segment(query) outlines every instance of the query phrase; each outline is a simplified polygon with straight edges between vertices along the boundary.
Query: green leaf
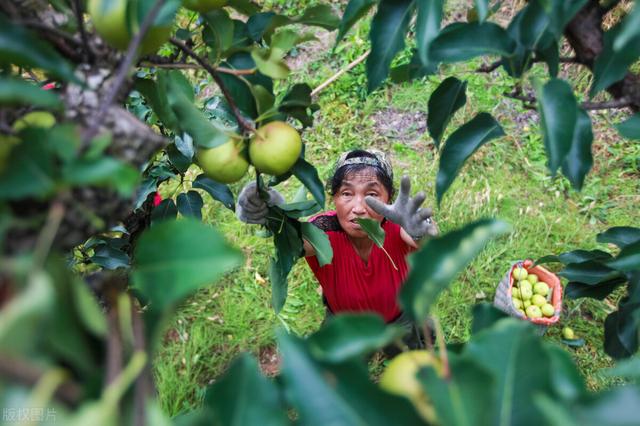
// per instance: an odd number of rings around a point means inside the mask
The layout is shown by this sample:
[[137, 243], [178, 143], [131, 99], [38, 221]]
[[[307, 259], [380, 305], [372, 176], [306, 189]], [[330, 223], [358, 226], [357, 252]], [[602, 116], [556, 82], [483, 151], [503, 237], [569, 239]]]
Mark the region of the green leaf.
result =
[[12, 148], [4, 171], [0, 173], [0, 199], [14, 200], [29, 197], [44, 198], [52, 194], [56, 186], [57, 178], [54, 171], [54, 163], [55, 159], [47, 143], [45, 129], [28, 128], [21, 133], [22, 142]]
[[[549, 159], [548, 165], [553, 176], [559, 167], [563, 164], [572, 147], [579, 111], [571, 86], [566, 81], [559, 79], [552, 79], [543, 87], [539, 96], [539, 109], [544, 137], [545, 148]], [[588, 139], [588, 133], [585, 128], [586, 124], [583, 117], [579, 128], [584, 139]], [[577, 153], [585, 150], [581, 148], [576, 148]]]
[[203, 174], [199, 174], [193, 182], [193, 188], [202, 189], [209, 193], [213, 199], [221, 202], [224, 206], [232, 211], [235, 211], [235, 205], [233, 193], [231, 191], [228, 186], [214, 181]]
[[377, 12], [373, 19], [370, 32], [371, 46], [371, 52], [367, 58], [366, 69], [369, 93], [381, 85], [388, 75], [391, 63], [396, 54], [404, 48], [405, 40], [414, 6], [412, 0], [380, 0]]
[[601, 374], [606, 377], [621, 377], [627, 379], [636, 381], [640, 380], [640, 354], [632, 358], [618, 362], [615, 366], [604, 371]]
[[260, 85], [252, 85], [251, 90], [256, 102], [257, 110], [258, 114], [261, 115], [266, 113], [270, 111], [273, 107], [275, 102], [275, 98], [274, 94], [267, 89]]
[[640, 241], [637, 241], [622, 248], [619, 254], [613, 259], [606, 262], [607, 266], [616, 270], [626, 272], [630, 272], [636, 270], [640, 270]]
[[8, 78], [0, 77], [0, 105], [21, 105], [39, 107], [53, 109], [59, 109], [62, 105], [62, 103], [57, 95], [53, 92], [44, 90], [40, 87], [18, 78]]
[[248, 30], [254, 41], [258, 42], [263, 38], [268, 42], [276, 29], [280, 27], [295, 24], [301, 24], [311, 26], [318, 26], [330, 31], [336, 29], [339, 23], [339, 19], [332, 12], [331, 6], [324, 4], [317, 5], [308, 7], [300, 16], [292, 17], [277, 14], [273, 12], [265, 12], [252, 15], [247, 22]]
[[440, 157], [439, 168], [436, 180], [436, 193], [439, 205], [444, 194], [453, 182], [458, 174], [464, 163], [476, 150], [489, 141], [495, 138], [501, 137], [505, 134], [502, 128], [489, 113], [482, 112], [475, 116], [473, 119], [457, 129], [448, 139], [443, 149]]
[[637, 386], [631, 386], [619, 386], [609, 390], [605, 391], [585, 400], [573, 407], [571, 417], [575, 420], [577, 425], [606, 425], [617, 426], [632, 425], [636, 423], [640, 415], [640, 388]]
[[140, 176], [137, 170], [132, 166], [112, 157], [105, 156], [94, 159], [89, 159], [81, 158], [67, 164], [63, 168], [62, 172], [64, 181], [75, 186], [84, 186], [89, 185], [113, 187], [117, 189], [120, 194], [124, 196], [130, 196], [138, 186]]
[[68, 81], [79, 82], [73, 73], [73, 69], [69, 62], [59, 54], [52, 46], [45, 42], [21, 25], [15, 24], [6, 19], [5, 15], [0, 14], [0, 55], [3, 63], [10, 63], [21, 67], [40, 68], [50, 73], [55, 76]]
[[349, 30], [359, 20], [368, 13], [368, 12], [374, 5], [378, 3], [378, 0], [350, 0], [348, 3], [338, 27], [338, 34], [335, 41], [335, 46], [337, 46]]
[[192, 219], [186, 219], [179, 221], [163, 221], [153, 226], [141, 235], [136, 245], [134, 255], [135, 262], [132, 274], [133, 288], [140, 292], [151, 305], [153, 309], [164, 309], [188, 296], [203, 286], [212, 284], [226, 272], [241, 264], [242, 256], [240, 252], [228, 245], [221, 235], [214, 228]]
[[286, 302], [288, 291], [288, 284], [287, 277], [290, 270], [284, 265], [284, 261], [277, 258], [270, 258], [269, 274], [269, 278], [271, 282], [272, 294], [272, 306], [276, 314], [280, 313]]
[[537, 50], [536, 53], [538, 58], [547, 64], [549, 71], [550, 77], [555, 78], [557, 77], [559, 69], [560, 58], [560, 54], [558, 45], [559, 44], [555, 41], [546, 48]]
[[[55, 154], [61, 159], [63, 163], [68, 163], [75, 160], [82, 144], [80, 137], [80, 130], [78, 126], [70, 123], [65, 123], [61, 124], [57, 124], [52, 128], [48, 129], [46, 136], [47, 143]], [[90, 141], [84, 157], [88, 159], [100, 157], [111, 142], [111, 135], [107, 133], [98, 136]]]
[[385, 232], [381, 227], [380, 222], [372, 219], [361, 218], [357, 218], [358, 223], [362, 229], [368, 236], [378, 247], [382, 248], [384, 244], [385, 236]]
[[49, 274], [42, 271], [35, 271], [29, 275], [23, 290], [9, 299], [0, 312], [0, 350], [7, 354], [18, 354], [31, 351], [35, 342], [32, 338], [45, 323], [47, 317], [55, 312], [54, 295], [54, 285]]
[[412, 49], [413, 53], [409, 62], [393, 67], [390, 71], [390, 77], [393, 82], [397, 84], [421, 78], [427, 75], [434, 74], [437, 69], [437, 64], [430, 63], [428, 66], [424, 66], [418, 56], [418, 53], [416, 49]]
[[188, 158], [177, 149], [177, 145], [174, 143], [169, 145], [164, 149], [170, 162], [175, 168], [179, 173], [185, 173], [192, 164], [192, 159]]
[[321, 267], [332, 262], [333, 255], [333, 251], [330, 243], [327, 234], [309, 222], [301, 222], [301, 228], [302, 236], [308, 243], [312, 245], [316, 253], [316, 256]]
[[271, 38], [271, 42], [268, 49], [254, 48], [251, 52], [252, 57], [258, 68], [264, 75], [277, 79], [281, 79], [286, 78], [290, 71], [288, 65], [284, 60], [285, 54], [297, 44], [305, 41], [314, 40], [315, 36], [308, 34], [301, 34], [292, 30], [282, 30], [277, 33]]
[[507, 26], [507, 33], [516, 43], [516, 48], [511, 55], [503, 56], [501, 62], [506, 71], [512, 76], [517, 78], [522, 76], [525, 71], [531, 68], [534, 62], [532, 57], [534, 52], [538, 55], [542, 55], [547, 56], [552, 55], [548, 50], [553, 44], [553, 38], [548, 31], [550, 23], [549, 18], [538, 1], [530, 1], [516, 15]]
[[282, 308], [286, 300], [287, 292], [287, 277], [296, 261], [303, 255], [303, 245], [300, 224], [297, 220], [289, 218], [283, 210], [276, 206], [269, 207], [266, 225], [269, 231], [273, 234], [276, 251], [276, 258], [271, 260], [270, 271], [270, 277], [272, 284], [272, 303], [277, 314]]
[[432, 61], [448, 63], [468, 60], [478, 56], [487, 55], [495, 55], [510, 56], [515, 50], [516, 44], [503, 28], [491, 22], [483, 23], [456, 23], [444, 28], [438, 36], [434, 38], [430, 46], [429, 54]]
[[580, 263], [589, 260], [606, 260], [612, 258], [610, 254], [600, 250], [583, 250], [579, 249], [557, 255], [550, 255], [542, 257], [535, 262], [537, 264], [542, 264], [552, 262], [558, 262], [566, 264], [573, 263]]
[[363, 363], [349, 362], [338, 364], [324, 364], [314, 358], [304, 341], [279, 332], [278, 340], [282, 358], [282, 380], [287, 390], [290, 401], [298, 414], [301, 424], [312, 425], [417, 425], [423, 423], [407, 399], [386, 393], [370, 381], [367, 370]]
[[244, 353], [237, 357], [223, 376], [207, 389], [204, 400], [204, 405], [211, 413], [208, 423], [213, 424], [258, 425], [285, 425], [289, 424], [286, 414], [286, 410], [282, 403], [277, 386], [271, 381], [263, 377], [256, 361], [251, 355]]
[[484, 301], [483, 303], [479, 303], [473, 306], [472, 311], [473, 318], [471, 332], [474, 335], [483, 330], [492, 326], [501, 319], [509, 317], [505, 312]]
[[571, 263], [566, 265], [565, 268], [558, 272], [557, 274], [571, 281], [575, 281], [587, 284], [594, 285], [617, 277], [621, 275], [619, 272], [597, 261], [589, 260], [579, 263]]
[[[550, 7], [546, 10], [549, 16], [550, 24], [549, 29], [556, 39], [556, 40], [560, 40], [563, 35], [564, 30], [566, 26], [574, 17], [581, 8], [586, 4], [588, 0], [550, 0]], [[541, 4], [545, 1], [540, 0]]]
[[640, 113], [636, 113], [623, 122], [615, 125], [616, 129], [617, 129], [621, 136], [626, 137], [624, 138], [635, 140], [640, 139]]
[[545, 343], [544, 348], [551, 362], [551, 367], [549, 374], [555, 393], [563, 399], [567, 401], [572, 401], [586, 394], [587, 394], [586, 385], [580, 371], [574, 362], [571, 354], [556, 344], [550, 343]]
[[94, 254], [89, 260], [107, 270], [115, 270], [119, 268], [128, 268], [130, 263], [129, 256], [121, 250], [110, 246], [102, 246], [95, 249]]
[[[158, 84], [154, 81], [149, 79], [141, 79], [139, 78], [135, 80], [134, 88], [141, 93], [161, 122], [162, 124], [175, 133], [179, 133], [179, 129], [178, 120], [176, 116], [173, 112], [168, 102], [166, 90], [166, 84]], [[160, 75], [158, 78], [161, 79]]]
[[593, 68], [593, 80], [590, 95], [592, 97], [602, 90], [623, 79], [626, 74], [628, 69], [637, 59], [640, 54], [640, 44], [637, 39], [632, 40], [621, 49], [615, 50], [613, 46], [614, 42], [622, 30], [622, 25], [619, 24], [604, 33], [602, 50], [596, 58]]
[[220, 128], [208, 119], [182, 92], [175, 79], [169, 78], [167, 82], [167, 93], [169, 104], [171, 108], [178, 120], [179, 127], [185, 132], [189, 134], [197, 145], [206, 148], [213, 148], [221, 145], [225, 143], [229, 140], [229, 136], [224, 129]]
[[475, 8], [477, 12], [479, 21], [482, 22], [487, 18], [489, 11], [489, 1], [487, 0], [474, 0]]
[[96, 336], [101, 337], [106, 337], [107, 333], [107, 323], [105, 315], [95, 296], [90, 290], [86, 282], [78, 278], [74, 278], [70, 284], [70, 287], [73, 294], [73, 304], [78, 314], [78, 316], [83, 326]]
[[[231, 48], [233, 44], [234, 28], [234, 22], [229, 16], [227, 12], [223, 9], [215, 9], [201, 15], [207, 24], [207, 28], [211, 31], [213, 38], [204, 38], [206, 43], [212, 50], [218, 58], [226, 51]], [[203, 38], [205, 33], [203, 32]]]
[[[256, 103], [250, 86], [253, 84], [260, 84], [268, 90], [272, 90], [272, 85], [271, 80], [261, 74], [246, 76], [239, 76], [223, 73], [219, 75], [233, 100], [234, 99], [238, 108], [247, 116], [254, 119], [258, 117]], [[246, 52], [239, 52], [228, 58], [227, 62], [223, 62], [221, 66], [239, 70], [252, 70], [256, 68], [255, 62], [252, 58], [250, 53]]]
[[251, 0], [229, 0], [227, 4], [242, 14], [250, 16], [256, 13], [260, 10], [259, 6], [255, 5]]
[[371, 314], [340, 314], [330, 318], [323, 327], [308, 339], [308, 348], [316, 359], [333, 363], [338, 363], [364, 356], [381, 348], [402, 337], [405, 331], [402, 327], [395, 325], [387, 325], [379, 315]]
[[[193, 143], [193, 139], [189, 135], [185, 133], [183, 137], [177, 136], [175, 137], [174, 142], [176, 149], [187, 159], [192, 160], [195, 153], [195, 149]], [[174, 176], [172, 176], [166, 176], [170, 178]]]
[[537, 393], [552, 395], [552, 383], [550, 375], [551, 361], [542, 344], [542, 340], [536, 335], [532, 326], [527, 322], [515, 319], [505, 319], [497, 322], [494, 326], [479, 333], [468, 342], [462, 354], [466, 359], [471, 359], [489, 372], [494, 379], [496, 394], [492, 405], [486, 408], [496, 416], [487, 424], [509, 425], [524, 424], [545, 424], [543, 413], [533, 404], [523, 402], [532, 400]]
[[196, 191], [191, 190], [186, 193], [182, 193], [178, 195], [177, 200], [177, 208], [179, 212], [182, 216], [196, 218], [202, 220], [202, 208], [204, 203], [200, 194]]
[[278, 107], [278, 111], [279, 111], [299, 120], [305, 128], [313, 125], [313, 114], [318, 108], [317, 104], [313, 104], [311, 97], [311, 88], [306, 84], [295, 84], [287, 93]]
[[604, 325], [605, 330], [604, 347], [606, 353], [614, 359], [622, 359], [632, 357], [638, 350], [638, 335], [640, 328], [640, 315], [636, 314], [640, 311], [640, 303], [636, 303], [624, 307], [608, 315]]
[[586, 297], [601, 300], [605, 298], [615, 290], [622, 284], [627, 281], [625, 277], [618, 277], [610, 279], [594, 284], [587, 284], [579, 282], [569, 282], [565, 288], [565, 297], [572, 299], [576, 299]]
[[429, 53], [429, 49], [433, 40], [439, 33], [443, 12], [444, 0], [417, 0], [417, 6], [418, 12], [416, 22], [416, 42], [418, 49], [418, 53], [422, 64], [427, 67], [435, 65], [431, 59]]
[[467, 81], [463, 82], [454, 77], [449, 77], [441, 82], [438, 87], [434, 90], [429, 99], [428, 108], [427, 124], [429, 132], [435, 143], [437, 148], [439, 148], [442, 136], [448, 124], [455, 113], [459, 109], [466, 103], [466, 93]]
[[321, 209], [315, 200], [308, 200], [304, 199], [306, 200], [285, 204], [281, 204], [277, 206], [284, 211], [288, 217], [296, 219], [312, 215], [321, 211]]
[[509, 231], [509, 225], [503, 222], [489, 219], [485, 219], [470, 224], [461, 229], [450, 232], [440, 237], [428, 240], [422, 248], [411, 256], [412, 267], [400, 293], [399, 299], [404, 312], [417, 322], [425, 321], [431, 306], [436, 300], [440, 292], [446, 288], [457, 274], [478, 254], [491, 239]]
[[151, 215], [151, 223], [155, 224], [161, 221], [170, 220], [176, 220], [178, 210], [174, 202], [171, 198], [161, 200], [160, 204], [153, 209]]
[[301, 24], [312, 26], [317, 26], [329, 31], [332, 31], [336, 29], [340, 23], [340, 19], [334, 15], [331, 5], [327, 4], [320, 4], [308, 7], [299, 18], [294, 18], [294, 22]]
[[597, 235], [596, 239], [598, 243], [610, 244], [614, 244], [620, 248], [623, 248], [628, 245], [640, 240], [640, 228], [620, 226], [610, 228], [603, 232]]
[[584, 182], [585, 177], [593, 165], [593, 160], [591, 151], [591, 147], [593, 140], [593, 135], [591, 123], [589, 115], [583, 109], [578, 109], [573, 136], [570, 148], [562, 164], [562, 170], [564, 175], [568, 178], [572, 185], [577, 190], [581, 190]]
[[317, 171], [314, 166], [307, 162], [304, 158], [300, 157], [293, 166], [291, 170], [294, 176], [302, 183], [303, 183], [312, 195], [320, 207], [323, 208], [325, 204], [325, 199], [324, 186], [320, 180]]
[[571, 347], [581, 347], [585, 345], [585, 341], [583, 338], [573, 339], [568, 340], [563, 338], [561, 341], [564, 344]]
[[632, 11], [626, 15], [620, 25], [620, 29], [615, 37], [613, 41], [613, 49], [618, 52], [628, 48], [631, 43], [637, 43], [638, 39], [640, 36], [640, 8], [635, 3]]
[[470, 357], [462, 357], [450, 352], [448, 356], [450, 372], [450, 377], [446, 379], [440, 377], [433, 367], [421, 368], [417, 375], [424, 391], [434, 407], [439, 424], [462, 426], [488, 425], [495, 416], [495, 380], [489, 372]]

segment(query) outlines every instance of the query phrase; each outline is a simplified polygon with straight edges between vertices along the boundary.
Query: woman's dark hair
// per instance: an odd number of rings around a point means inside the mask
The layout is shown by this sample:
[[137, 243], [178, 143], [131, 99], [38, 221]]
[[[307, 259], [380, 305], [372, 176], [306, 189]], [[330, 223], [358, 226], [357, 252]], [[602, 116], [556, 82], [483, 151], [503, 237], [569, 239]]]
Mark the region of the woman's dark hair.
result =
[[[341, 161], [348, 164], [338, 164], [336, 169], [333, 175], [328, 182], [327, 189], [332, 196], [336, 194], [342, 184], [342, 182], [346, 176], [360, 171], [367, 168], [373, 169], [378, 179], [388, 192], [391, 199], [394, 195], [393, 178], [390, 172], [390, 166], [382, 164], [381, 160], [374, 154], [365, 150], [357, 149], [349, 152]], [[356, 159], [359, 158], [373, 159], [366, 162], [360, 163], [354, 161], [350, 162], [345, 160]]]

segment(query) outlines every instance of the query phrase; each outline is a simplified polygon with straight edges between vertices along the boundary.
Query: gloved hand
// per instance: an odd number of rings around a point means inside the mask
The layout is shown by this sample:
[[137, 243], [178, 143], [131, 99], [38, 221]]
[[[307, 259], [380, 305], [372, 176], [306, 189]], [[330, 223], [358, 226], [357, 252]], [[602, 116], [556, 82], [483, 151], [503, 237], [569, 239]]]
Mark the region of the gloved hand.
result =
[[432, 236], [437, 236], [439, 232], [436, 224], [432, 218], [433, 212], [431, 208], [420, 208], [426, 197], [423, 192], [419, 192], [415, 197], [411, 198], [410, 193], [411, 186], [409, 177], [405, 175], [401, 181], [400, 192], [393, 204], [388, 205], [373, 197], [367, 196], [365, 200], [369, 207], [376, 212], [402, 227], [414, 240], [418, 240], [426, 235]]
[[249, 183], [243, 188], [238, 196], [238, 201], [236, 207], [236, 216], [243, 222], [253, 224], [265, 224], [269, 206], [282, 204], [286, 201], [279, 192], [274, 189], [268, 189], [269, 196], [269, 200], [263, 200], [258, 193], [255, 181]]

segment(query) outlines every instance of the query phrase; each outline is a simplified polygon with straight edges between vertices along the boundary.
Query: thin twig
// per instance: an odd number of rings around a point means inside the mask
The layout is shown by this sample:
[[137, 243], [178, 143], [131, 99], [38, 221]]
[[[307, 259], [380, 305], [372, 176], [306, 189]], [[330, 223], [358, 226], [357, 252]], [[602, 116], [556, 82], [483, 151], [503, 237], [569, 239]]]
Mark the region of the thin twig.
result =
[[[483, 73], [489, 73], [499, 68], [502, 64], [502, 60], [498, 60], [489, 64], [482, 65], [475, 70], [476, 72]], [[581, 64], [577, 57], [573, 56], [571, 57], [560, 57], [558, 62], [565, 63], [574, 63]], [[535, 58], [532, 62], [544, 62], [544, 60], [540, 58]]]
[[599, 102], [583, 102], [581, 105], [582, 108], [586, 110], [616, 109], [619, 109], [631, 106], [632, 102], [626, 97], [620, 98], [609, 101]]
[[[147, 398], [153, 394], [153, 383], [151, 379], [151, 369], [148, 360], [141, 374], [136, 379], [134, 387], [134, 425], [139, 426], [143, 426], [147, 424], [146, 419], [146, 406]], [[146, 352], [147, 348], [144, 330], [144, 323], [140, 312], [140, 308], [136, 300], [132, 296], [131, 301], [131, 309], [133, 334], [134, 338], [133, 344], [135, 352]]]
[[[0, 354], [0, 377], [25, 385], [29, 388], [33, 387], [41, 378], [46, 372], [37, 366], [20, 359], [8, 356], [4, 354]], [[78, 384], [70, 380], [67, 380], [59, 386], [58, 386], [54, 394], [58, 400], [70, 406], [76, 406], [79, 402], [82, 395], [82, 389]]]
[[522, 94], [520, 90], [516, 88], [511, 93], [506, 92], [503, 94], [507, 97], [514, 99], [519, 100], [523, 102], [523, 106], [525, 109], [536, 110], [535, 104], [537, 100], [535, 96]]
[[255, 127], [243, 117], [235, 102], [223, 82], [217, 70], [200, 56], [182, 42], [174, 38], [170, 38], [170, 42], [201, 65], [211, 76], [219, 87], [228, 103], [240, 127], [246, 132], [255, 132]]
[[371, 51], [372, 50], [367, 50], [367, 51], [350, 63], [344, 68], [340, 70], [328, 79], [315, 88], [311, 93], [311, 96], [315, 96], [321, 91], [339, 78], [344, 74], [362, 62], [367, 58]]
[[165, 0], [156, 0], [154, 5], [143, 21], [139, 31], [135, 35], [129, 45], [124, 59], [118, 69], [113, 83], [106, 95], [103, 99], [95, 115], [92, 123], [84, 134], [83, 141], [83, 146], [86, 147], [91, 139], [97, 135], [99, 128], [106, 116], [108, 111], [121, 88], [124, 82], [137, 54], [138, 49], [145, 35], [155, 19]]
[[437, 317], [433, 317], [434, 326], [436, 334], [436, 337], [439, 349], [440, 359], [442, 367], [442, 374], [444, 379], [449, 380], [451, 375], [446, 344], [444, 338], [444, 333], [440, 323]]
[[64, 40], [71, 43], [76, 47], [79, 47], [79, 42], [70, 34], [66, 32], [50, 26], [42, 22], [38, 21], [22, 21], [18, 24], [43, 32], [48, 33]]
[[39, 235], [35, 245], [33, 259], [34, 269], [38, 269], [42, 267], [50, 250], [61, 223], [64, 217], [65, 212], [65, 208], [63, 203], [59, 201], [53, 201], [49, 210], [45, 225]]
[[[121, 332], [119, 322], [118, 314], [117, 297], [114, 301], [109, 301], [110, 305], [108, 309], [107, 316], [108, 332], [107, 339], [106, 358], [105, 381], [105, 387], [112, 383], [120, 374], [123, 368], [123, 345]], [[115, 289], [107, 289], [112, 293]], [[110, 293], [109, 297], [113, 295]]]
[[[203, 67], [199, 64], [191, 63], [178, 63], [172, 62], [160, 63], [145, 61], [141, 61], [139, 65], [143, 67], [152, 67], [166, 69], [199, 69]], [[220, 73], [234, 75], [238, 76], [241, 75], [250, 75], [255, 74], [256, 70], [254, 69], [233, 69], [222, 67], [214, 67], [215, 71]]]
[[476, 69], [476, 72], [485, 73], [489, 73], [495, 70], [502, 64], [501, 60], [488, 64], [482, 65]]
[[84, 23], [82, 4], [81, 4], [80, 0], [74, 0], [73, 7], [76, 20], [80, 31], [82, 43], [84, 48], [83, 50], [84, 54], [85, 62], [93, 62], [95, 58], [93, 52], [90, 47], [87, 34]]

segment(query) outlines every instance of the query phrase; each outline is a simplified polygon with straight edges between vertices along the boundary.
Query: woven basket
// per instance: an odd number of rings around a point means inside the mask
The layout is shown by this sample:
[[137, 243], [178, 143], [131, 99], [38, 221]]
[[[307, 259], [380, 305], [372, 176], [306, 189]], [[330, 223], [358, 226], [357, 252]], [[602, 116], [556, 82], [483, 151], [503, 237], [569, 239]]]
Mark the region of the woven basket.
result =
[[[554, 274], [541, 266], [533, 266], [533, 261], [529, 259], [513, 263], [501, 281], [496, 290], [496, 294], [494, 300], [494, 305], [499, 309], [512, 316], [529, 321], [536, 325], [541, 333], [544, 333], [547, 327], [559, 321], [562, 304], [562, 287], [559, 278]], [[512, 272], [517, 267], [522, 267], [526, 269], [529, 274], [534, 274], [538, 276], [540, 281], [546, 283], [552, 290], [550, 303], [554, 306], [554, 314], [552, 317], [534, 318], [528, 318], [517, 311], [512, 302], [512, 290], [514, 283]]]

